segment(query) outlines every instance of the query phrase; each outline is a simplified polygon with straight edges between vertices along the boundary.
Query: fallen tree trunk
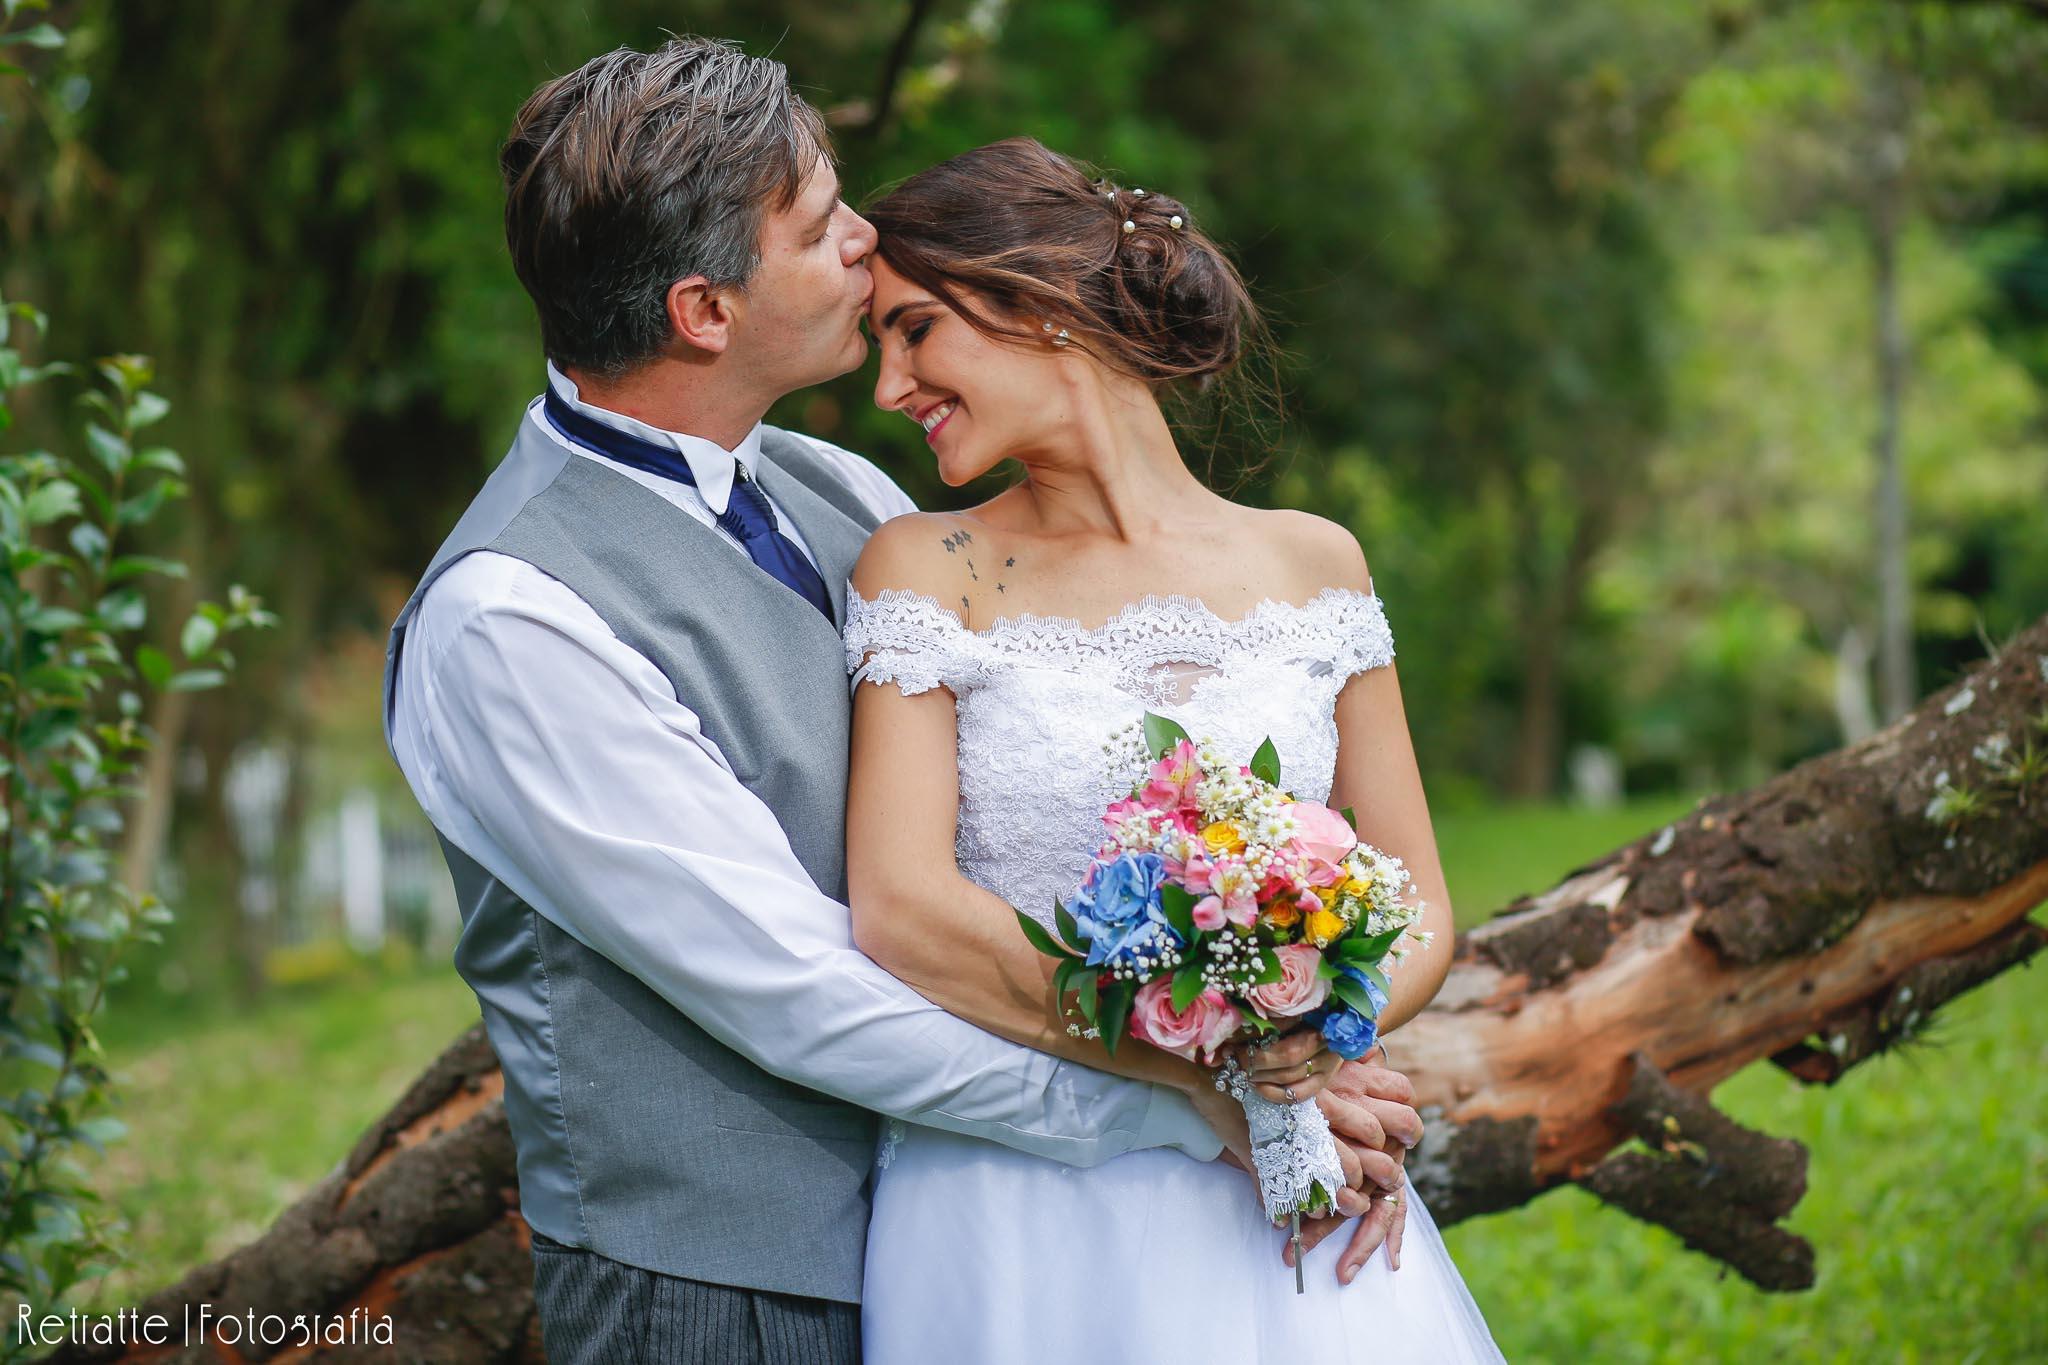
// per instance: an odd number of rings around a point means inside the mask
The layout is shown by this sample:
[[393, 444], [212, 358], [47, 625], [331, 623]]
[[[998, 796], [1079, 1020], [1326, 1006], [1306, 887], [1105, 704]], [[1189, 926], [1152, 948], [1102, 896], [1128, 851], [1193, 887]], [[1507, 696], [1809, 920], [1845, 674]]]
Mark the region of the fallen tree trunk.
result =
[[[1435, 1003], [1397, 1034], [1398, 1064], [1413, 1078], [1429, 1128], [1408, 1169], [1440, 1223], [1519, 1205], [1566, 1181], [1676, 1234], [1768, 1290], [1804, 1289], [1813, 1283], [1813, 1248], [1777, 1223], [1805, 1191], [1805, 1148], [1748, 1130], [1712, 1108], [1712, 1087], [1755, 1059], [1769, 1058], [1800, 1083], [1832, 1083], [1858, 1062], [1912, 1037], [1949, 999], [2032, 956], [2048, 936], [2026, 916], [2048, 896], [2048, 617], [1970, 675], [1868, 741], [1811, 761], [1744, 795], [1713, 800], [1462, 936], [1454, 969]], [[217, 1316], [390, 1314], [399, 1352], [416, 1361], [540, 1361], [530, 1294], [530, 1266], [497, 1070], [479, 1029], [441, 1056], [343, 1162], [257, 1241], [151, 1297], [141, 1308], [179, 1322], [205, 1302]], [[127, 1359], [276, 1359], [383, 1354], [393, 1348], [364, 1343], [284, 1350], [248, 1342], [132, 1351]], [[119, 1350], [66, 1347], [57, 1360], [111, 1359]]]

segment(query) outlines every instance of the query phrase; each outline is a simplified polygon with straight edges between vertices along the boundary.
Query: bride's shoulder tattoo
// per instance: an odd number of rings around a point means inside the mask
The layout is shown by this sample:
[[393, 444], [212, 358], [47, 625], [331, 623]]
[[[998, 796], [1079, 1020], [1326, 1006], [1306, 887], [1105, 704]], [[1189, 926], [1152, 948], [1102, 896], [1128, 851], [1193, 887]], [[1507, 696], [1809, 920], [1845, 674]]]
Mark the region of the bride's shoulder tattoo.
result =
[[[976, 538], [973, 532], [964, 528], [958, 528], [941, 539], [941, 544], [949, 555], [955, 556], [964, 566], [970, 583], [977, 584], [984, 582], [975, 559], [974, 545]], [[992, 571], [993, 589], [999, 595], [1007, 595], [1007, 584], [1002, 571]], [[969, 593], [962, 593], [960, 600], [963, 617], [971, 608], [971, 599]], [[1016, 556], [1005, 556], [1002, 562], [1002, 570], [1013, 569], [1017, 563]]]

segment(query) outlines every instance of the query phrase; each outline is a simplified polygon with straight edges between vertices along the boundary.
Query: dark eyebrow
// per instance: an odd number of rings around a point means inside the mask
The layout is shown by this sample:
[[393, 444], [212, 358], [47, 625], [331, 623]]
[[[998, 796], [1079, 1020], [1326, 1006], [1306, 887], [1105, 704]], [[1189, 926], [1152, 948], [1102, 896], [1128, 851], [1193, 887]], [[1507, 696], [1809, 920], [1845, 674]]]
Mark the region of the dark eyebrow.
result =
[[932, 304], [934, 300], [921, 298], [907, 301], [899, 304], [889, 310], [882, 319], [881, 326], [884, 331], [893, 329], [903, 314], [913, 309]]

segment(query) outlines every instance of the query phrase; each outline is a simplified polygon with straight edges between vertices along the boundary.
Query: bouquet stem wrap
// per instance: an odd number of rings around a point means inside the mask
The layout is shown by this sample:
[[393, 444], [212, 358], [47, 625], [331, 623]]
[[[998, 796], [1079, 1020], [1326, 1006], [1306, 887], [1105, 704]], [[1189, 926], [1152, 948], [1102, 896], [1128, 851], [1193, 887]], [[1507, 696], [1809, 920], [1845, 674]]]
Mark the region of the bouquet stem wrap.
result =
[[1329, 1124], [1314, 1100], [1275, 1105], [1262, 1097], [1233, 1062], [1218, 1083], [1242, 1103], [1248, 1121], [1256, 1170], [1266, 1214], [1275, 1223], [1286, 1223], [1299, 1214], [1318, 1211], [1333, 1206], [1335, 1193], [1346, 1185], [1344, 1173]]

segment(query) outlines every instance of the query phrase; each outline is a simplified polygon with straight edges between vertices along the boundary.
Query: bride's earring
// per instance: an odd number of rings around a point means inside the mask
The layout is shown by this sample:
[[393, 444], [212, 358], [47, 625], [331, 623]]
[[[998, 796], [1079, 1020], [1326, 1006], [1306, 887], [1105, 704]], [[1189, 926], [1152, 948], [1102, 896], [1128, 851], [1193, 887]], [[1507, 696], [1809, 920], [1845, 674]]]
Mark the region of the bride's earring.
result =
[[1071, 339], [1068, 330], [1062, 327], [1055, 330], [1055, 326], [1052, 322], [1048, 321], [1042, 324], [1042, 329], [1049, 337], [1051, 344], [1057, 347], [1064, 347], [1070, 344]]

